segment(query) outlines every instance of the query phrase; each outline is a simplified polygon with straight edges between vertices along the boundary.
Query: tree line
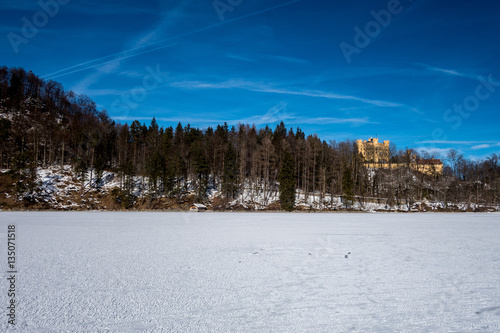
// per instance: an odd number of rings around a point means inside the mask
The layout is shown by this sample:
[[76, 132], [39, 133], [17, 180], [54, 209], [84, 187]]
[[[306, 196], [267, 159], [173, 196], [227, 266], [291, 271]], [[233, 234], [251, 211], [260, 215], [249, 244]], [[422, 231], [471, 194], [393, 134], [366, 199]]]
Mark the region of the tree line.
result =
[[448, 203], [469, 203], [497, 204], [499, 196], [500, 170], [499, 157], [494, 154], [482, 161], [469, 160], [452, 149], [445, 158], [446, 164], [443, 175], [427, 175], [410, 169], [411, 156], [431, 158], [432, 154], [404, 149], [398, 151], [393, 144], [390, 150], [390, 162], [407, 166], [394, 169], [376, 169], [366, 168], [362, 157], [358, 152], [355, 141], [323, 141], [316, 135], [307, 135], [299, 128], [287, 128], [283, 121], [274, 128], [267, 126], [260, 128], [246, 123], [229, 127], [226, 123], [202, 129], [180, 124], [174, 127], [160, 127], [154, 117], [148, 125], [134, 120], [130, 125], [116, 123], [87, 96], [64, 90], [61, 84], [50, 80], [46, 81], [25, 69], [1, 67], [0, 75], [0, 168], [15, 171], [20, 189], [25, 189], [36, 182], [34, 174], [35, 169], [56, 165], [72, 165], [84, 184], [99, 188], [99, 180], [105, 170], [113, 171], [120, 176], [120, 194], [125, 206], [133, 205], [135, 198], [134, 189], [139, 185], [151, 199], [165, 197], [181, 199], [193, 190], [198, 201], [207, 201], [208, 190], [218, 191], [221, 204], [226, 204], [245, 192], [250, 201], [262, 198], [266, 204], [274, 196], [279, 195], [282, 208], [288, 210], [294, 209], [296, 193], [306, 198], [312, 195], [320, 201], [328, 197], [343, 196], [347, 201], [374, 198], [385, 198], [391, 204], [404, 204], [426, 199]]

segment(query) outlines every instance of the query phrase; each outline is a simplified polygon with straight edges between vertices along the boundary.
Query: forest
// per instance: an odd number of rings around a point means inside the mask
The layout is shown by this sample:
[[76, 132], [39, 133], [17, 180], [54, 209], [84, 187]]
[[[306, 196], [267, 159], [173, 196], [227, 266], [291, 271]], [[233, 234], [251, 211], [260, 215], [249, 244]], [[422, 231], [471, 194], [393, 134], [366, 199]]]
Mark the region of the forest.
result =
[[[265, 197], [273, 193], [279, 193], [281, 209], [294, 210], [295, 192], [307, 196], [313, 193], [320, 197], [341, 196], [347, 199], [384, 198], [391, 203], [406, 203], [424, 200], [458, 203], [497, 205], [499, 197], [500, 177], [499, 155], [494, 154], [483, 160], [469, 160], [455, 150], [450, 150], [446, 156], [433, 156], [426, 152], [390, 147], [390, 162], [408, 166], [395, 169], [366, 169], [362, 155], [358, 153], [355, 140], [333, 141], [326, 142], [314, 134], [306, 134], [299, 128], [287, 128], [283, 121], [274, 128], [267, 126], [259, 128], [251, 124], [239, 124], [231, 127], [225, 123], [202, 129], [179, 123], [174, 127], [160, 127], [154, 117], [148, 125], [134, 120], [130, 125], [114, 122], [104, 110], [98, 110], [95, 103], [89, 97], [65, 90], [60, 83], [45, 80], [21, 68], [1, 67], [0, 72], [0, 169], [8, 170], [14, 179], [18, 193], [29, 193], [36, 184], [36, 169], [56, 165], [71, 165], [83, 185], [87, 178], [101, 178], [104, 171], [114, 171], [120, 179], [119, 197], [125, 208], [133, 206], [137, 198], [134, 194], [135, 179], [140, 179], [148, 197], [180, 199], [193, 192], [197, 201], [206, 202], [209, 189], [216, 189], [220, 194], [217, 202], [225, 204], [233, 200], [244, 190], [252, 195]], [[410, 169], [410, 159], [413, 155], [424, 158], [440, 157], [445, 161], [444, 174], [431, 176]], [[99, 187], [97, 180], [93, 186]]]

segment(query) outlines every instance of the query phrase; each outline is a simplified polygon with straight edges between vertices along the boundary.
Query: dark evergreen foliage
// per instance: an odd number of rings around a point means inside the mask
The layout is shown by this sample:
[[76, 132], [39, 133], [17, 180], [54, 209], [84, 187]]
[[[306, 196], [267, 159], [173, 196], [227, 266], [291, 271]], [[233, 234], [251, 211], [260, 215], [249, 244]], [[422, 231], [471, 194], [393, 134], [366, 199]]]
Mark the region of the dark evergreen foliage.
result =
[[295, 183], [295, 169], [294, 160], [292, 156], [288, 150], [285, 150], [283, 154], [278, 180], [279, 179], [280, 204], [282, 209], [286, 211], [293, 211], [295, 207], [296, 184]]
[[226, 123], [202, 130], [180, 123], [176, 126], [163, 128], [153, 118], [149, 126], [134, 120], [130, 125], [114, 123], [105, 110], [99, 110], [90, 98], [67, 91], [57, 82], [43, 80], [24, 69], [0, 67], [0, 169], [11, 169], [16, 176], [18, 192], [29, 200], [36, 188], [35, 169], [56, 165], [72, 165], [80, 177], [83, 193], [90, 187], [100, 187], [99, 179], [105, 170], [116, 172], [120, 178], [121, 192], [117, 193], [124, 207], [131, 207], [135, 201], [134, 190], [138, 181], [151, 197], [183, 198], [193, 188], [199, 200], [206, 200], [207, 189], [216, 188], [226, 199], [235, 199], [239, 194], [248, 193], [250, 201], [259, 196], [266, 201], [279, 190], [283, 209], [293, 210], [296, 189], [305, 199], [313, 192], [322, 199], [328, 196], [343, 195], [348, 201], [360, 197], [390, 198], [389, 203], [408, 203], [425, 198], [444, 202], [491, 203], [498, 204], [500, 192], [500, 158], [494, 154], [483, 161], [469, 161], [454, 150], [446, 157], [447, 164], [443, 175], [434, 177], [411, 171], [409, 164], [411, 155], [424, 158], [433, 157], [424, 153], [397, 151], [391, 146], [391, 162], [407, 166], [392, 170], [367, 170], [353, 142], [326, 142], [314, 135], [307, 136], [300, 128], [288, 129], [282, 121], [273, 131], [269, 126], [259, 129], [253, 125], [243, 124], [229, 128]]
[[227, 143], [227, 150], [224, 163], [224, 168], [222, 182], [222, 190], [223, 194], [226, 198], [233, 199], [235, 198], [238, 192], [239, 187], [238, 178], [238, 170], [237, 159], [236, 154], [233, 148], [231, 143]]
[[346, 204], [346, 206], [351, 205], [353, 201], [353, 184], [352, 173], [350, 167], [346, 166], [347, 167], [344, 167], [342, 183], [342, 190], [343, 198]]

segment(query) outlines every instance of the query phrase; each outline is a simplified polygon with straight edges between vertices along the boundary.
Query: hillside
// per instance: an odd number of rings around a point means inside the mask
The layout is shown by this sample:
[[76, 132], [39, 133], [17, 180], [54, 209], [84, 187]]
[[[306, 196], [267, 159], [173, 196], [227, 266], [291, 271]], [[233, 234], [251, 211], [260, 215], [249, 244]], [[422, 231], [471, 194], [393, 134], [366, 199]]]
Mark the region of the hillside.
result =
[[[58, 166], [36, 170], [37, 176], [33, 190], [20, 193], [16, 190], [16, 183], [4, 186], [13, 180], [12, 173], [7, 170], [0, 170], [0, 179], [3, 183], [0, 195], [0, 210], [18, 210], [22, 209], [37, 210], [157, 210], [184, 211], [189, 210], [189, 205], [197, 201], [196, 192], [191, 185], [187, 185], [188, 191], [179, 198], [152, 198], [147, 187], [148, 180], [140, 177], [134, 177], [133, 196], [132, 202], [126, 203], [122, 188], [123, 184], [118, 174], [106, 171], [100, 180], [95, 177], [90, 181], [83, 182], [69, 165], [62, 168]], [[304, 193], [297, 190], [295, 210], [304, 211], [350, 211], [379, 212], [437, 212], [450, 211], [489, 212], [500, 211], [500, 206], [486, 205], [477, 205], [473, 203], [453, 203], [418, 201], [410, 203], [392, 202], [386, 198], [354, 197], [352, 204], [347, 205], [342, 196], [327, 194], [323, 196], [319, 193]], [[275, 211], [280, 209], [278, 191], [253, 193], [249, 186], [234, 199], [230, 201], [226, 199], [214, 187], [208, 190], [204, 203], [213, 211]], [[85, 179], [90, 179], [89, 173]]]
[[[410, 158], [432, 160], [436, 155], [405, 148], [400, 150], [391, 144], [388, 159], [393, 168], [375, 168], [360, 154], [356, 141], [326, 142], [315, 134], [307, 135], [299, 128], [287, 128], [282, 121], [273, 130], [268, 126], [257, 128], [253, 123], [230, 126], [226, 123], [202, 129], [178, 123], [176, 127], [160, 127], [154, 117], [148, 126], [137, 121], [127, 124], [116, 123], [89, 98], [64, 89], [58, 82], [44, 80], [20, 68], [0, 69], [0, 167], [3, 171], [0, 186], [4, 208], [93, 209], [183, 209], [191, 202], [205, 202], [217, 209], [295, 209], [314, 209], [329, 210], [340, 209], [342, 199], [367, 210], [389, 209], [396, 206], [411, 210], [419, 203], [429, 202], [442, 203], [443, 210], [466, 203], [465, 207], [496, 207], [500, 201], [500, 158], [495, 154], [484, 160], [469, 160], [452, 149], [445, 157], [447, 163], [442, 174], [426, 174], [412, 169]], [[288, 193], [288, 201], [293, 201], [293, 192], [298, 193], [295, 203], [286, 201], [280, 194]], [[372, 209], [371, 204], [379, 205]]]

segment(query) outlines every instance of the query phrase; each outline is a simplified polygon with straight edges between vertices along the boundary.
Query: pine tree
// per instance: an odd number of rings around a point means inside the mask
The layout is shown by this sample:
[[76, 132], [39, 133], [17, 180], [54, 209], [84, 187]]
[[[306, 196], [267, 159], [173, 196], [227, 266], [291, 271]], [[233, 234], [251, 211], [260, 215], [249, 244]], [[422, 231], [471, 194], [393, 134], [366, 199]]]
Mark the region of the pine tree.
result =
[[286, 211], [293, 211], [295, 203], [295, 170], [294, 161], [293, 157], [288, 150], [285, 150], [282, 157], [281, 165], [278, 178], [279, 182], [280, 202], [282, 209]]
[[203, 143], [201, 141], [197, 141], [193, 143], [191, 150], [191, 157], [193, 161], [193, 169], [195, 176], [195, 188], [198, 200], [203, 201], [207, 199], [208, 180], [209, 174], [209, 170], [207, 161], [203, 147]]
[[174, 188], [175, 180], [175, 162], [173, 144], [173, 127], [167, 127], [162, 138], [162, 146], [161, 150], [164, 157], [164, 166], [162, 167], [162, 171], [161, 178], [163, 189], [164, 194], [170, 197]]
[[342, 191], [344, 195], [344, 199], [347, 207], [353, 200], [353, 185], [352, 174], [351, 170], [349, 166], [345, 166], [344, 169], [342, 181]]
[[234, 199], [237, 193], [238, 189], [238, 171], [237, 158], [236, 153], [231, 143], [228, 143], [227, 151], [225, 156], [224, 165], [222, 184], [222, 189], [223, 195], [227, 198]]
[[125, 179], [121, 197], [121, 203], [123, 207], [127, 209], [132, 207], [135, 203], [134, 186], [135, 188], [134, 175], [134, 169], [133, 165], [131, 161], [127, 161], [123, 166], [122, 169]]

